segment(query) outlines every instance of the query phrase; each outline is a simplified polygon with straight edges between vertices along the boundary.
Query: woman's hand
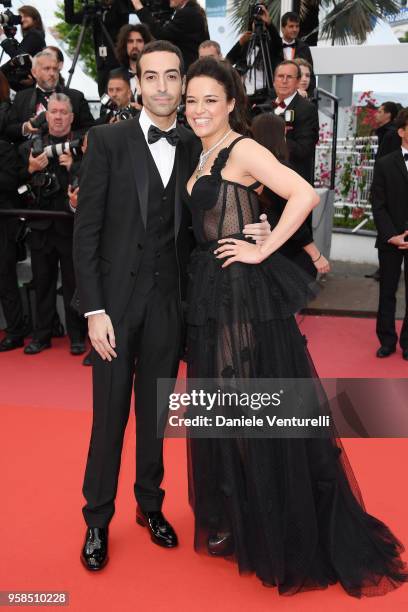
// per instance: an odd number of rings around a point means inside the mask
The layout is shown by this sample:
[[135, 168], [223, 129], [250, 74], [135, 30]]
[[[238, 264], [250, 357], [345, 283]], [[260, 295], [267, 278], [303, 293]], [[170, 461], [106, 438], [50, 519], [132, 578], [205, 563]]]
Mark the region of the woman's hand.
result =
[[217, 241], [221, 246], [214, 251], [217, 259], [222, 259], [229, 258], [223, 263], [222, 268], [225, 268], [235, 262], [239, 262], [249, 264], [260, 264], [265, 258], [260, 249], [260, 245], [249, 243], [245, 241], [232, 238], [227, 238]]
[[244, 226], [243, 233], [246, 238], [254, 240], [258, 244], [262, 245], [264, 243], [271, 233], [271, 227], [267, 219], [267, 215], [263, 213], [260, 216], [260, 222], [252, 224], [247, 224]]
[[324, 274], [330, 272], [330, 264], [328, 260], [321, 254], [321, 255], [318, 260], [314, 263], [314, 265], [316, 269], [320, 274]]

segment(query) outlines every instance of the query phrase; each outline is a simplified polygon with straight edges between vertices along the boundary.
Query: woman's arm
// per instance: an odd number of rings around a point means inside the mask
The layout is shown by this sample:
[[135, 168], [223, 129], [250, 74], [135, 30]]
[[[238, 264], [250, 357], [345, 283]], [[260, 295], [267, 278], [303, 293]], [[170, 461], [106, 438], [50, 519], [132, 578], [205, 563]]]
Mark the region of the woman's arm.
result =
[[265, 258], [278, 249], [300, 226], [314, 207], [319, 203], [319, 197], [314, 189], [302, 178], [298, 174], [279, 162], [268, 150], [252, 140], [246, 139], [237, 144], [232, 151], [231, 160], [239, 166], [245, 174], [254, 178], [286, 200], [287, 204], [278, 223], [261, 247], [261, 251]]

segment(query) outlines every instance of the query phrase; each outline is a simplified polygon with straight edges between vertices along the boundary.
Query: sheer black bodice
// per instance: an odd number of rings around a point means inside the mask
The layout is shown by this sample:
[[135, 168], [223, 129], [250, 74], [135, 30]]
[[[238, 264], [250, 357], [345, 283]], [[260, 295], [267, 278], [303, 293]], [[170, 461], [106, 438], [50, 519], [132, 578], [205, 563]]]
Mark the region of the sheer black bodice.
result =
[[[195, 517], [195, 546], [197, 550], [206, 550], [208, 536], [219, 532], [229, 533], [234, 548], [224, 555], [235, 559], [241, 572], [255, 572], [265, 585], [277, 586], [282, 595], [324, 587], [339, 581], [349, 594], [358, 597], [384, 594], [408, 579], [400, 556], [402, 547], [383, 523], [365, 512], [359, 489], [340, 442], [334, 439], [188, 439], [189, 494]], [[220, 152], [209, 176], [203, 176], [195, 183], [189, 200], [197, 246], [192, 255], [189, 276], [187, 351], [188, 378], [210, 378], [219, 380], [235, 378], [314, 378], [318, 387], [319, 382], [302, 335], [293, 316], [313, 296], [314, 280], [277, 252], [258, 265], [235, 263], [224, 269], [214, 254], [218, 239], [230, 236], [240, 237], [244, 224], [258, 222], [259, 206], [255, 185], [248, 187], [223, 179], [221, 174], [232, 146]]]

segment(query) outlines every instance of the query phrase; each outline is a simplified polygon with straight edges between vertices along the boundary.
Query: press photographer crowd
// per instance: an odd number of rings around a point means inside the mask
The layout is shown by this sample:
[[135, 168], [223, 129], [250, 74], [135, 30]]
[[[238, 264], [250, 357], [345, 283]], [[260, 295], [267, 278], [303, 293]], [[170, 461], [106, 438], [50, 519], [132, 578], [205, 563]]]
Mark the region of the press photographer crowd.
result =
[[[82, 0], [80, 11], [74, 0], [64, 0], [65, 22], [92, 31], [101, 114], [96, 118], [82, 92], [69, 86], [80, 50], [81, 36], [67, 83], [62, 75], [64, 57], [59, 47], [47, 46], [43, 21], [37, 9], [27, 4], [12, 11], [11, 3], [3, 2], [4, 9], [0, 11], [0, 41], [2, 54], [10, 58], [0, 68], [0, 210], [25, 209], [27, 214], [0, 216], [0, 300], [6, 325], [6, 334], [0, 342], [0, 353], [23, 347], [25, 355], [35, 355], [52, 346], [52, 338], [65, 333], [57, 311], [58, 283], [61, 278], [66, 330], [72, 355], [85, 355], [83, 364], [91, 365], [86, 342], [87, 330], [86, 319], [78, 314], [72, 306], [75, 289], [75, 279], [72, 255], [73, 228], [78, 196], [81, 161], [86, 154], [88, 129], [96, 125], [126, 121], [138, 116], [143, 105], [138, 78], [138, 58], [145, 45], [154, 40], [168, 40], [180, 48], [186, 69], [200, 58], [210, 56], [233, 65], [237, 93], [245, 99], [252, 137], [309, 182], [313, 183], [315, 150], [319, 137], [318, 99], [311, 51], [306, 41], [300, 38], [300, 18], [294, 11], [282, 15], [279, 33], [262, 1], [250, 5], [247, 28], [224, 59], [218, 42], [210, 39], [205, 10], [194, 0]], [[311, 216], [280, 250], [313, 276], [329, 272], [330, 264], [313, 242]], [[378, 111], [379, 158], [400, 148], [402, 134], [408, 123], [408, 112], [393, 102], [385, 102]], [[374, 218], [380, 234], [401, 237], [406, 228], [400, 228], [399, 212], [385, 211], [387, 205], [378, 195], [378, 203], [373, 201]], [[34, 297], [32, 317], [27, 315], [17, 277], [17, 263], [30, 254], [32, 278], [28, 288]], [[276, 226], [286, 202], [265, 188], [261, 199], [271, 227]], [[381, 267], [394, 270], [401, 266], [404, 251], [398, 251], [400, 241], [389, 244], [382, 254]], [[396, 283], [380, 282], [386, 328], [390, 326], [390, 304], [395, 297]], [[185, 123], [181, 104], [178, 119]], [[377, 194], [383, 188], [376, 176]], [[135, 24], [129, 15], [136, 15], [140, 23]], [[382, 224], [389, 224], [383, 233]]]

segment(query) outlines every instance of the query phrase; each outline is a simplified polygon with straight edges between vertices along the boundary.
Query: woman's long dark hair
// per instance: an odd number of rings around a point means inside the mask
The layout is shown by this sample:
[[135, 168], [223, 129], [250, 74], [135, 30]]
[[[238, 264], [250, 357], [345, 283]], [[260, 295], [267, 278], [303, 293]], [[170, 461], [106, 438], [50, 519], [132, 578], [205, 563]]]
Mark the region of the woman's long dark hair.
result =
[[265, 113], [255, 117], [252, 123], [251, 128], [253, 138], [260, 144], [266, 148], [281, 162], [288, 162], [289, 158], [289, 152], [285, 137], [285, 124], [283, 119], [273, 113]]
[[235, 100], [235, 104], [234, 108], [231, 112], [229, 121], [231, 128], [241, 134], [246, 135], [250, 133], [248, 123], [246, 107], [246, 97], [239, 75], [229, 63], [227, 60], [218, 60], [211, 57], [207, 57], [198, 60], [193, 63], [188, 70], [186, 80], [186, 92], [189, 82], [194, 78], [204, 76], [214, 79], [223, 87], [226, 95], [227, 101]]
[[34, 23], [33, 28], [44, 32], [44, 28], [41, 16], [39, 12], [35, 7], [28, 5], [24, 5], [18, 8], [19, 13], [32, 18]]

